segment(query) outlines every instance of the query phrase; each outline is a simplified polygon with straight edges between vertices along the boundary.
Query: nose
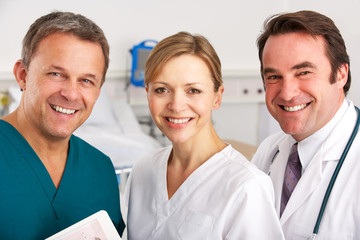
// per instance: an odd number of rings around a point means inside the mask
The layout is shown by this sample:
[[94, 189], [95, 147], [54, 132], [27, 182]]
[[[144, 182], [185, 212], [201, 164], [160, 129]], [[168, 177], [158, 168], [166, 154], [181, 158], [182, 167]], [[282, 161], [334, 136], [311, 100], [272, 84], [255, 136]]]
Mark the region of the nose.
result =
[[76, 80], [70, 79], [70, 78], [63, 82], [63, 85], [61, 89], [61, 95], [67, 99], [68, 101], [72, 101], [77, 100], [80, 94], [79, 91], [79, 87]]
[[183, 93], [175, 92], [175, 94], [174, 92], [169, 100], [168, 107], [168, 108], [175, 113], [181, 112], [181, 111], [185, 110], [187, 105], [186, 104], [186, 97]]
[[282, 98], [282, 99], [286, 101], [290, 101], [291, 99], [299, 94], [299, 84], [297, 80], [293, 78], [289, 77], [288, 78], [284, 78], [281, 82], [280, 91], [278, 96]]

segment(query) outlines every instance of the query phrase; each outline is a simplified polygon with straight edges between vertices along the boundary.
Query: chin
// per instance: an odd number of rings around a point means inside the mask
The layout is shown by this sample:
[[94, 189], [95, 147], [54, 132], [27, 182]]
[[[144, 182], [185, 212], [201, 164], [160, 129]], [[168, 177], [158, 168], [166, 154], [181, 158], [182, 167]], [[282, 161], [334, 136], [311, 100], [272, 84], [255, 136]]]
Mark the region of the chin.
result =
[[177, 137], [172, 136], [168, 136], [168, 139], [174, 144], [179, 144], [186, 143], [189, 139], [190, 138], [181, 137], [177, 136]]
[[54, 129], [49, 131], [49, 135], [53, 136], [51, 137], [62, 139], [69, 138], [72, 134], [73, 133], [72, 128], [67, 128], [59, 129], [61, 128], [56, 128]]
[[51, 134], [54, 138], [61, 139], [63, 139], [70, 138], [70, 137], [72, 133], [68, 133], [60, 132], [62, 133], [57, 133]]
[[293, 127], [289, 128], [290, 127], [285, 128], [287, 127], [281, 127], [282, 130], [287, 134], [292, 135], [295, 139], [295, 136], [301, 136], [305, 134], [305, 129]]

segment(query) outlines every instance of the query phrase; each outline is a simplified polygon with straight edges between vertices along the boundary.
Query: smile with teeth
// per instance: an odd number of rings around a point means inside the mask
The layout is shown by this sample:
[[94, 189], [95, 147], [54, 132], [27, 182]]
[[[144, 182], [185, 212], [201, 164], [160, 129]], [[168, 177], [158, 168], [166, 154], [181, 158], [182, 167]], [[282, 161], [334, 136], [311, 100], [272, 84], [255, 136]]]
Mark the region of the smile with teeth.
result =
[[177, 119], [171, 118], [166, 118], [168, 121], [176, 124], [182, 124], [190, 121], [192, 119], [190, 118]]
[[71, 115], [69, 114], [74, 114], [75, 112], [75, 110], [73, 109], [66, 109], [59, 106], [51, 106], [55, 111], [66, 114]]
[[303, 109], [309, 105], [310, 104], [302, 104], [298, 105], [289, 107], [287, 106], [283, 106], [283, 108], [285, 111], [292, 112], [298, 111]]

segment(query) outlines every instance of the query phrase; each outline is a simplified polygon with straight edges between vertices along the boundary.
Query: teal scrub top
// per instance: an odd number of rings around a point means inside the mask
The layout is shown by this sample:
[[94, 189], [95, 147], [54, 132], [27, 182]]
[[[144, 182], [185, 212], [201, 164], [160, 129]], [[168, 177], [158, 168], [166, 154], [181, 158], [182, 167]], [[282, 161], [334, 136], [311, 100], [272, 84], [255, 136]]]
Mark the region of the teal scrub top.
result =
[[120, 210], [119, 190], [114, 168], [109, 157], [76, 136], [72, 135], [69, 142], [69, 154], [61, 182], [57, 190], [53, 183], [51, 177], [33, 149], [17, 130], [7, 122], [0, 120], [0, 239], [44, 239], [81, 220], [100, 210], [106, 210], [121, 236], [124, 226]]

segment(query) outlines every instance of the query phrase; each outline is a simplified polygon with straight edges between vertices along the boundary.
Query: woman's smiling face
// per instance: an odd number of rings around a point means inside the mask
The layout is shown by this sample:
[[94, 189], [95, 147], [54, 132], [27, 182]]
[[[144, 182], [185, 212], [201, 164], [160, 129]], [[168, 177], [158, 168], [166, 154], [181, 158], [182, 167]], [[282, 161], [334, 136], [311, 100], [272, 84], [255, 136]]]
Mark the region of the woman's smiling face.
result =
[[222, 85], [217, 92], [214, 92], [214, 84], [208, 67], [204, 61], [199, 57], [191, 54], [184, 54], [172, 58], [166, 63], [158, 76], [150, 82], [147, 88], [149, 108], [153, 119], [158, 128], [174, 143], [180, 143], [185, 142], [198, 136], [206, 136], [212, 126], [211, 112], [220, 106], [223, 89]]

